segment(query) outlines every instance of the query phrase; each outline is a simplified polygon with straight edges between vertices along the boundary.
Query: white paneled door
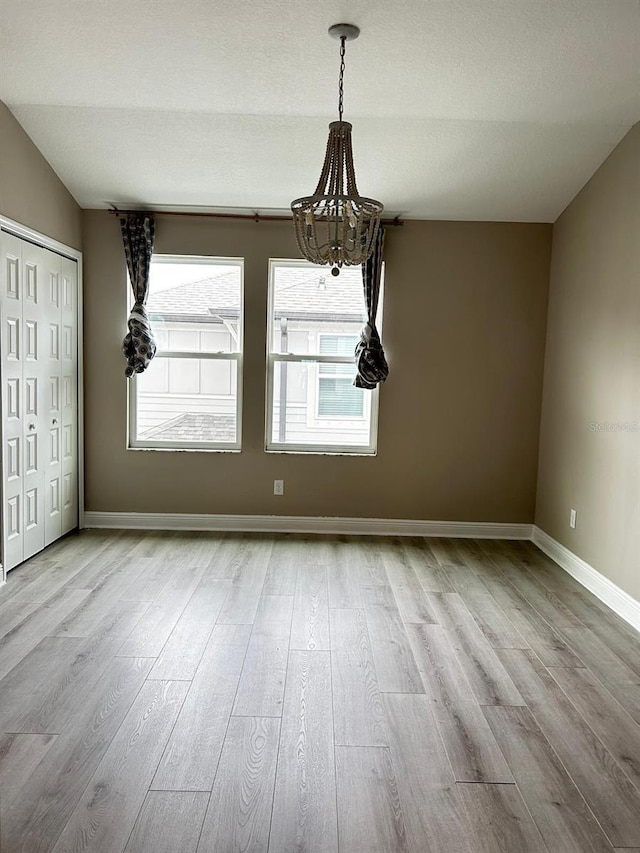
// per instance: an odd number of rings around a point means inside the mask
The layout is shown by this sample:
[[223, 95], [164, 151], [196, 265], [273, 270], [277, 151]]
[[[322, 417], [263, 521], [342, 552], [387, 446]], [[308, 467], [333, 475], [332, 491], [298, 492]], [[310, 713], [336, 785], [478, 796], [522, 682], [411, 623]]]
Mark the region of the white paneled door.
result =
[[[51, 376], [51, 381], [60, 379], [60, 418], [51, 410], [52, 442], [54, 437], [53, 428], [59, 429], [61, 467], [59, 489], [61, 531], [58, 535], [67, 533], [78, 525], [78, 326], [78, 286], [77, 263], [67, 258], [62, 258], [60, 275], [61, 287], [61, 334], [60, 373]], [[50, 465], [53, 466], [53, 443]]]
[[2, 245], [2, 262], [4, 269], [1, 306], [2, 312], [2, 364], [3, 491], [3, 537], [5, 566], [14, 566], [23, 560], [24, 426], [22, 337], [23, 325], [22, 277], [22, 241], [10, 235], [0, 234]]
[[9, 569], [27, 559], [78, 524], [78, 485], [77, 434], [78, 430], [77, 381], [78, 374], [77, 325], [78, 278], [76, 261], [3, 231], [0, 236], [3, 269], [1, 306], [2, 318], [2, 420], [4, 456], [3, 463], [3, 555], [5, 568]]

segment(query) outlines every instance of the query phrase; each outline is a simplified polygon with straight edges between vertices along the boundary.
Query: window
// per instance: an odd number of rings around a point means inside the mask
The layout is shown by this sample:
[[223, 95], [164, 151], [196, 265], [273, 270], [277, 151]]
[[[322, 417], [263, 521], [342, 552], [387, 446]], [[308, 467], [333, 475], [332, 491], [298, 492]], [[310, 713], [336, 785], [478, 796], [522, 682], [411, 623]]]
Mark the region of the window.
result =
[[267, 416], [266, 449], [273, 451], [375, 454], [376, 446], [378, 392], [354, 388], [353, 381], [355, 375], [354, 350], [366, 319], [360, 266], [343, 268], [339, 276], [333, 278], [328, 267], [316, 266], [303, 261], [273, 260], [270, 264], [269, 289]]
[[130, 384], [130, 447], [137, 448], [236, 450], [240, 449], [242, 352], [243, 260], [205, 257], [153, 255], [147, 309], [157, 345], [156, 356], [144, 373], [136, 375]]

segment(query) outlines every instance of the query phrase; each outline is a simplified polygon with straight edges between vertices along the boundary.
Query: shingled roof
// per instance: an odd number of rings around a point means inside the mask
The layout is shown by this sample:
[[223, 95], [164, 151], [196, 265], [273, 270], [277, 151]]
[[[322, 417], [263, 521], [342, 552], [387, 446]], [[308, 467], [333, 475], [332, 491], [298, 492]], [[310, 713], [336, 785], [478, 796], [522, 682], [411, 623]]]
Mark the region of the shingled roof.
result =
[[217, 322], [221, 317], [225, 319], [237, 319], [239, 315], [240, 301], [240, 289], [238, 285], [238, 271], [230, 270], [198, 281], [174, 286], [155, 293], [151, 292], [147, 304], [147, 309], [151, 321], [198, 322]]
[[[365, 321], [364, 301], [360, 268], [343, 269], [339, 277], [332, 276], [329, 270], [281, 266], [277, 271], [275, 294], [275, 317], [285, 316], [291, 319], [319, 319], [342, 318], [350, 320]], [[147, 307], [151, 320], [182, 322], [217, 322], [219, 318], [237, 319], [239, 315], [240, 297], [237, 271], [226, 271], [199, 281], [183, 284], [150, 294]]]
[[150, 439], [180, 442], [234, 442], [236, 437], [235, 415], [203, 413], [184, 413], [146, 431], [140, 438], [145, 439]]

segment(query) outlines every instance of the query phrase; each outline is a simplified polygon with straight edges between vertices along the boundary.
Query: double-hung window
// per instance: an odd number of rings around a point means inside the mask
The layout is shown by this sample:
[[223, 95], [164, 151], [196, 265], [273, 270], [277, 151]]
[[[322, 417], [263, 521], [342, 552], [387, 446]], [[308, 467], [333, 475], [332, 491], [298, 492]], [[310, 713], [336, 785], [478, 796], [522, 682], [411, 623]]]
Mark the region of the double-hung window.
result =
[[147, 309], [157, 346], [156, 355], [145, 372], [134, 377], [130, 384], [130, 446], [134, 448], [240, 450], [243, 322], [243, 259], [154, 255], [152, 259]]
[[353, 387], [355, 373], [354, 350], [366, 319], [361, 267], [344, 267], [338, 277], [331, 276], [329, 268], [295, 260], [271, 260], [270, 264], [269, 289], [267, 406], [266, 449], [272, 451], [335, 453], [373, 455], [376, 451], [378, 391], [369, 391]]

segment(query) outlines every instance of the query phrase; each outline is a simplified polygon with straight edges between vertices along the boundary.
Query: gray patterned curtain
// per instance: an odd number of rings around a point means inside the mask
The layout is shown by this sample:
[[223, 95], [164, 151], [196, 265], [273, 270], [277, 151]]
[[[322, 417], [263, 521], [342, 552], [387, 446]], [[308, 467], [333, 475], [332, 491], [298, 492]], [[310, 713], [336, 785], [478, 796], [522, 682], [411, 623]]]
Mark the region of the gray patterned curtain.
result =
[[357, 373], [353, 383], [356, 387], [371, 390], [388, 378], [389, 370], [375, 322], [378, 307], [381, 279], [384, 238], [384, 227], [380, 226], [376, 238], [373, 253], [362, 267], [364, 293], [367, 312], [367, 322], [362, 330], [360, 339], [355, 349], [355, 357]]
[[156, 352], [156, 346], [145, 307], [148, 295], [150, 266], [154, 243], [155, 225], [153, 214], [139, 213], [123, 216], [120, 221], [125, 256], [135, 302], [128, 320], [128, 332], [124, 339], [122, 348], [127, 361], [125, 375], [129, 378], [136, 373], [141, 373], [148, 367]]

